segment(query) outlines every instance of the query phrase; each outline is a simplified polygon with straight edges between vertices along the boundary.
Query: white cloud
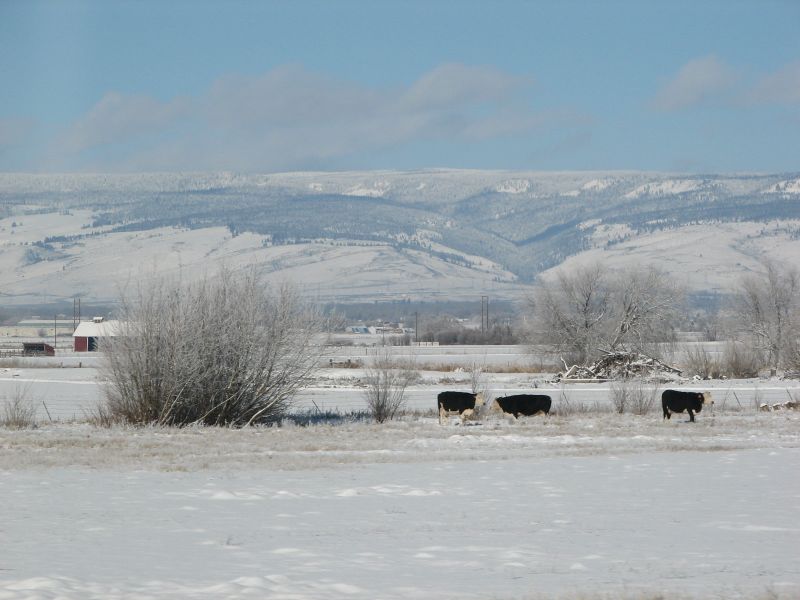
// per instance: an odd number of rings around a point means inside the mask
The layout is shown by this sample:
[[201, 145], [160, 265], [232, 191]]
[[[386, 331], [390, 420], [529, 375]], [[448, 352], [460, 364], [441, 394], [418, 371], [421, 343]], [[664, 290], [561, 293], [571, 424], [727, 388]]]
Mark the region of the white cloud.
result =
[[[489, 67], [448, 64], [433, 69], [406, 87], [372, 87], [311, 72], [298, 65], [282, 66], [258, 76], [230, 75], [218, 79], [200, 96], [161, 102], [151, 97], [108, 93], [88, 113], [73, 123], [58, 141], [75, 168], [126, 169], [216, 169], [277, 170], [323, 166], [329, 161], [426, 140], [458, 141], [488, 139], [530, 132], [549, 122], [551, 116], [531, 110], [527, 93], [533, 81]], [[115, 153], [92, 153], [106, 157], [88, 166], [87, 153], [114, 144]]]
[[434, 69], [421, 77], [400, 96], [397, 103], [398, 109], [407, 111], [445, 109], [466, 104], [476, 104], [501, 102], [520, 89], [533, 84], [530, 78], [511, 75], [489, 67], [471, 66], [460, 64], [445, 64]]
[[729, 90], [736, 83], [737, 75], [733, 69], [713, 55], [694, 59], [686, 63], [673, 78], [664, 84], [653, 99], [652, 106], [658, 110], [667, 111], [673, 111], [691, 107], [701, 104]]
[[116, 92], [108, 92], [87, 113], [72, 124], [56, 141], [57, 147], [66, 152], [78, 152], [95, 147], [120, 142], [128, 142], [132, 138], [145, 136], [159, 132], [187, 114], [188, 104], [186, 100], [178, 99], [165, 103], [144, 95], [126, 95]]
[[800, 104], [800, 60], [787, 65], [780, 69], [761, 78], [745, 96], [747, 102], [753, 104], [774, 104], [795, 105]]
[[6, 119], [0, 119], [0, 148], [15, 146], [21, 144], [34, 126], [33, 122], [29, 120], [18, 118], [8, 118]]

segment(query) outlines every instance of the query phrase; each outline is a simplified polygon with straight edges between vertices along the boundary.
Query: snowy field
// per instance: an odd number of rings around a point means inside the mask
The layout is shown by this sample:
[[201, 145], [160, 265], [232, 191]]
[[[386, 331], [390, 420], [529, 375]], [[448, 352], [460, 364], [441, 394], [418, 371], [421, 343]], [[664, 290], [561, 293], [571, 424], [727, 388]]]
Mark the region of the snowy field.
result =
[[798, 507], [800, 503], [800, 414], [788, 413], [700, 415], [697, 422], [604, 414], [529, 419], [514, 423], [499, 418], [471, 426], [439, 426], [433, 418], [416, 417], [381, 426], [362, 423], [242, 430], [95, 429], [87, 425], [53, 425], [25, 431], [0, 430], [0, 504], [5, 518], [1, 521], [0, 599], [267, 598], [271, 599], [482, 598], [797, 598], [800, 594]]
[[[425, 371], [408, 393], [410, 414], [382, 426], [348, 419], [336, 424], [243, 429], [96, 428], [81, 422], [103, 396], [95, 359], [81, 359], [82, 368], [56, 368], [51, 359], [0, 370], [0, 403], [24, 389], [37, 407], [38, 429], [0, 432], [0, 600], [167, 599], [543, 599], [800, 599], [800, 519], [800, 411], [757, 412], [755, 404], [781, 402], [800, 394], [798, 382], [771, 380], [684, 382], [680, 389], [711, 389], [716, 405], [690, 425], [680, 413], [663, 422], [659, 408], [645, 416], [613, 414], [608, 384], [551, 385], [537, 373], [486, 373], [491, 395], [535, 389], [553, 394], [554, 409], [573, 413], [515, 421], [495, 415], [465, 426], [455, 417], [441, 427], [432, 411], [438, 391], [469, 388], [469, 372]], [[322, 410], [347, 414], [364, 410], [363, 369], [324, 369], [298, 399], [297, 411]], [[514, 354], [493, 348], [498, 366]], [[457, 365], [463, 358], [432, 348]]]

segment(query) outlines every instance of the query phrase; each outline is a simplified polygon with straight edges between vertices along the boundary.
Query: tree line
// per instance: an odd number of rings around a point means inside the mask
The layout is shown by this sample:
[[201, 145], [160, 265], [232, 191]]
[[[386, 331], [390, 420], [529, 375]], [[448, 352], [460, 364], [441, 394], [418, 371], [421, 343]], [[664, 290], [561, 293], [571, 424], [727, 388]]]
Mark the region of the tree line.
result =
[[[686, 292], [671, 275], [655, 267], [638, 267], [615, 273], [597, 262], [591, 265], [559, 270], [551, 277], [540, 282], [528, 305], [534, 324], [528, 338], [535, 343], [548, 345], [566, 363], [587, 365], [604, 354], [622, 351], [650, 355], [658, 353], [658, 345], [676, 341], [677, 325], [686, 319]], [[707, 326], [724, 330], [724, 337], [735, 345], [732, 350], [741, 359], [742, 347], [752, 354], [758, 365], [775, 369], [800, 369], [800, 273], [796, 267], [767, 260], [763, 262], [761, 271], [746, 274], [735, 281], [728, 302]]]
[[[103, 341], [106, 398], [97, 415], [100, 422], [175, 425], [196, 424], [237, 427], [275, 422], [287, 415], [297, 392], [308, 383], [319, 364], [325, 341], [336, 320], [308, 302], [292, 284], [268, 285], [252, 270], [237, 273], [224, 267], [217, 274], [192, 282], [162, 277], [139, 283], [122, 292], [117, 316], [120, 324], [116, 336]], [[546, 345], [566, 364], [588, 365], [603, 354], [625, 352], [653, 355], [663, 343], [673, 341], [685, 308], [685, 292], [673, 277], [654, 267], [640, 267], [618, 272], [596, 264], [557, 271], [553, 276], [540, 282], [527, 307], [533, 323], [528, 339], [539, 346]], [[737, 281], [726, 313], [728, 337], [733, 341], [731, 360], [744, 361], [743, 348], [763, 366], [800, 370], [800, 274], [794, 266], [765, 261], [762, 272], [746, 274]], [[382, 354], [365, 374], [367, 408], [378, 422], [394, 416], [402, 405], [403, 391], [415, 378], [414, 365], [392, 363], [390, 354]], [[496, 327], [481, 334], [483, 341], [495, 336], [506, 344], [515, 340], [509, 328]], [[450, 333], [458, 338], [462, 329]]]

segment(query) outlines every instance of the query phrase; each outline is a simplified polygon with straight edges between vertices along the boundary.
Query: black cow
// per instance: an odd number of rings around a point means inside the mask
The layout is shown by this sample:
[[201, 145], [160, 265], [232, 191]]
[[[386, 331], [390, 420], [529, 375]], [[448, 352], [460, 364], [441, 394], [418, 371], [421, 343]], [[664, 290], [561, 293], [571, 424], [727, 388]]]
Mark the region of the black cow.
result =
[[476, 407], [481, 407], [484, 403], [482, 392], [472, 393], [456, 391], [446, 391], [438, 394], [437, 398], [437, 402], [439, 413], [439, 421], [441, 425], [446, 417], [449, 413], [457, 413], [461, 416], [463, 421], [473, 416]]
[[552, 402], [550, 395], [536, 394], [519, 394], [496, 398], [492, 404], [491, 409], [496, 412], [500, 412], [512, 414], [517, 418], [521, 415], [526, 416], [532, 416], [540, 413], [549, 414]]
[[670, 419], [672, 412], [678, 413], [687, 411], [690, 418], [690, 422], [695, 422], [694, 413], [700, 413], [704, 404], [713, 404], [710, 392], [689, 392], [673, 390], [665, 390], [662, 394], [663, 419]]

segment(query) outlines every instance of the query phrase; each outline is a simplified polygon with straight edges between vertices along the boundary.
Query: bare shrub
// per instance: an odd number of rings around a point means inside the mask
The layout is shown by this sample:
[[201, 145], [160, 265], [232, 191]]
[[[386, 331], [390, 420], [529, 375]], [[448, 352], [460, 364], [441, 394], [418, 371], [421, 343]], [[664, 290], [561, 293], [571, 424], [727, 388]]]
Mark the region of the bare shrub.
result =
[[764, 403], [762, 400], [764, 393], [757, 384], [754, 389], [753, 398], [753, 408], [756, 412], [760, 411], [760, 406]]
[[407, 387], [419, 379], [419, 374], [411, 361], [399, 361], [393, 356], [389, 347], [383, 347], [375, 356], [365, 374], [366, 388], [364, 393], [369, 413], [376, 422], [381, 423], [392, 419], [404, 408], [405, 402], [404, 394]]
[[610, 395], [615, 409], [620, 415], [627, 412], [637, 415], [644, 415], [650, 412], [658, 399], [660, 390], [658, 386], [650, 383], [641, 378], [625, 378], [613, 382], [610, 387]]
[[83, 419], [86, 422], [98, 428], [110, 428], [124, 423], [123, 418], [113, 413], [106, 404], [101, 403], [89, 410], [84, 410]]
[[561, 384], [555, 405], [551, 410], [552, 413], [558, 416], [570, 416], [576, 412], [576, 406], [571, 401], [563, 385]]
[[725, 344], [722, 359], [722, 370], [727, 377], [734, 378], [750, 378], [757, 377], [759, 370], [765, 366], [765, 362], [758, 352], [751, 348], [740, 342], [730, 341]]
[[480, 393], [484, 393], [488, 392], [488, 381], [485, 375], [485, 364], [473, 361], [468, 372], [470, 387], [473, 394]]
[[595, 400], [590, 402], [578, 401], [572, 400], [567, 393], [563, 385], [559, 389], [558, 395], [554, 399], [553, 407], [550, 414], [561, 417], [567, 417], [577, 415], [589, 415], [600, 414], [609, 412], [608, 405]]
[[183, 425], [193, 424], [239, 426], [272, 422], [286, 413], [297, 390], [306, 383], [322, 352], [321, 333], [324, 329], [324, 321], [317, 310], [303, 301], [294, 287], [285, 283], [273, 289], [262, 283], [253, 271], [239, 274], [222, 267], [215, 277], [206, 277], [194, 283], [182, 283], [160, 278], [138, 286], [131, 294], [122, 294], [118, 335], [102, 345], [105, 360], [107, 420], [136, 424]]
[[719, 378], [722, 373], [721, 361], [701, 346], [694, 347], [696, 348], [687, 347], [684, 360], [684, 369], [687, 374], [691, 376], [697, 376], [704, 379], [715, 378]]
[[6, 398], [3, 409], [2, 416], [0, 416], [0, 424], [9, 429], [24, 429], [36, 427], [36, 416], [37, 410], [30, 392], [30, 386], [21, 386], [17, 385], [14, 389], [10, 398]]

